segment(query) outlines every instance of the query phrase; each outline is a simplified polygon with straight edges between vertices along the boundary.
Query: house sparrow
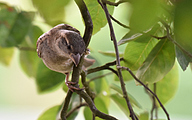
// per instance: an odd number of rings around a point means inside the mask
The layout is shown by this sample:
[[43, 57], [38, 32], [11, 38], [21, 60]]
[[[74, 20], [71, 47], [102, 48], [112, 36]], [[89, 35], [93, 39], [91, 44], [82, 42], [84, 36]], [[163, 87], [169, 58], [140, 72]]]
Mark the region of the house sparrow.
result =
[[[66, 24], [59, 24], [53, 28], [49, 31], [40, 36], [37, 41], [37, 51], [38, 55], [43, 61], [46, 66], [50, 69], [54, 71], [62, 73], [66, 75], [65, 82], [68, 87], [72, 92], [74, 88], [75, 89], [78, 90], [81, 88], [77, 88], [73, 86], [70, 85], [73, 84], [77, 84], [69, 81], [69, 75], [73, 68], [74, 64], [77, 66], [83, 53], [87, 52], [87, 50], [83, 39], [80, 35], [80, 32], [76, 29]], [[83, 68], [85, 69], [90, 66], [95, 62], [95, 60], [84, 58]]]

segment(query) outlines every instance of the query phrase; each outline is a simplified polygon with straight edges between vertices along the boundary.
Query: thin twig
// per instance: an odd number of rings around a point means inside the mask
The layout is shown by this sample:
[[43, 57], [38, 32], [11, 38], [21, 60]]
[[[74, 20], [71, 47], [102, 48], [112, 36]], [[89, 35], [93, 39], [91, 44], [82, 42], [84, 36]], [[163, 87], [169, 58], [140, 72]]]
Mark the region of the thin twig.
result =
[[126, 0], [119, 0], [119, 1], [115, 3], [116, 2], [110, 2], [112, 1], [105, 0], [105, 3], [112, 6], [117, 6], [122, 3], [127, 2]]
[[125, 28], [131, 29], [130, 28], [130, 27], [122, 23], [116, 19], [111, 15], [110, 14], [110, 18], [115, 22], [121, 26]]
[[94, 68], [89, 69], [87, 70], [87, 74], [89, 74], [103, 70], [106, 70], [107, 69], [111, 71], [117, 75], [118, 75], [117, 71], [111, 68], [107, 65], [105, 63], [105, 65]]
[[91, 110], [95, 115], [96, 116], [97, 116], [103, 119], [110, 120], [118, 120], [114, 117], [109, 115], [102, 112], [97, 109], [95, 105], [90, 96], [86, 94], [83, 90], [79, 91], [81, 90], [74, 90], [77, 94], [81, 96], [86, 102]]
[[81, 81], [83, 85], [85, 88], [86, 93], [90, 96], [93, 101], [95, 97], [95, 93], [92, 92], [89, 86], [88, 82], [86, 82], [86, 75], [84, 71], [82, 71], [81, 76]]
[[88, 84], [93, 81], [97, 79], [105, 77], [105, 76], [113, 74], [113, 72], [111, 72], [98, 76], [95, 77], [90, 79], [91, 80], [87, 81]]
[[[110, 62], [98, 67], [92, 68], [87, 70], [87, 74], [89, 74], [103, 70], [109, 69], [107, 70], [109, 70], [116, 74], [118, 76], [117, 70], [116, 72], [114, 69], [110, 68], [110, 66], [112, 66], [116, 65], [116, 60], [111, 62]], [[125, 60], [122, 58], [120, 58], [120, 61]]]
[[74, 112], [80, 108], [84, 106], [87, 106], [87, 103], [82, 103], [80, 104], [72, 109], [72, 110], [68, 112], [66, 116], [67, 118]]
[[160, 37], [151, 35], [151, 37], [158, 39], [158, 40], [167, 38], [167, 35]]
[[[154, 96], [151, 96], [152, 98], [153, 103], [151, 111], [151, 120], [153, 120], [153, 113], [155, 109], [155, 116], [156, 118], [154, 119], [158, 119], [157, 108], [156, 101]], [[156, 93], [156, 83], [154, 83], [154, 91], [153, 89], [155, 95]], [[151, 95], [151, 94], [150, 93], [150, 95]]]
[[[116, 66], [120, 66], [120, 61], [119, 52], [117, 44], [117, 42], [113, 28], [112, 21], [111, 23], [110, 15], [107, 8], [106, 4], [103, 0], [99, 1], [101, 0], [98, 0], [98, 2], [102, 7], [105, 13], [108, 23], [110, 31], [111, 39], [113, 42], [115, 50], [116, 56]], [[120, 81], [123, 94], [123, 96], [126, 101], [128, 108], [130, 112], [130, 116], [132, 119], [133, 120], [138, 119], [134, 112], [130, 102], [128, 96], [125, 86], [125, 85], [122, 74], [121, 69], [117, 68], [118, 76]]]
[[121, 66], [119, 66], [119, 68], [127, 70], [137, 82], [138, 82], [146, 89], [154, 96], [159, 103], [161, 107], [165, 113], [167, 117], [168, 120], [170, 120], [169, 114], [168, 113], [163, 105], [155, 93], [149, 89], [146, 85], [139, 80], [129, 68]]
[[27, 47], [16, 46], [16, 48], [18, 48], [20, 50], [27, 51], [31, 51], [36, 52], [36, 49], [35, 48]]

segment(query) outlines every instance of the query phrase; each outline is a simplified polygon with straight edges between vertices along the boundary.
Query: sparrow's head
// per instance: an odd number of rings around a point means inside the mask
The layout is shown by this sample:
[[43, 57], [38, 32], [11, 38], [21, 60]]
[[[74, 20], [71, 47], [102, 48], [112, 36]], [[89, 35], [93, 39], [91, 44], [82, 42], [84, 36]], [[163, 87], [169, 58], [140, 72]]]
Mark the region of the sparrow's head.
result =
[[56, 35], [58, 35], [55, 40], [57, 52], [59, 52], [60, 55], [63, 55], [70, 58], [74, 63], [77, 66], [79, 64], [80, 58], [83, 53], [85, 50], [85, 44], [82, 37], [81, 37], [79, 33], [69, 30], [65, 30], [61, 29], [61, 31], [60, 29]]

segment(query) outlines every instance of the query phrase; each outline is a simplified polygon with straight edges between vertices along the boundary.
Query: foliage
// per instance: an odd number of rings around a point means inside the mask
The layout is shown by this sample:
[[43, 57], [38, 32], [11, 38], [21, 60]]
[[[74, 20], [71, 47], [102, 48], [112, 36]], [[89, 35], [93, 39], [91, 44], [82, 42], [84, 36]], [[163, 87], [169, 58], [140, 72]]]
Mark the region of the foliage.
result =
[[[177, 60], [181, 68], [185, 71], [189, 64], [192, 68], [192, 17], [192, 0], [186, 0], [175, 1], [171, 0], [145, 0], [131, 1], [127, 2], [122, 0], [121, 4], [128, 4], [131, 5], [131, 13], [127, 11], [123, 14], [130, 14], [130, 19], [126, 18], [129, 24], [127, 32], [118, 43], [119, 47], [124, 43], [126, 46], [123, 53], [119, 54], [125, 59], [120, 64], [135, 72], [137, 78], [145, 84], [148, 84], [149, 88], [155, 92], [161, 101], [163, 105], [173, 97], [177, 90], [178, 86], [178, 71], [176, 61]], [[10, 6], [5, 3], [0, 3], [0, 62], [7, 66], [10, 64], [15, 48], [19, 49], [20, 64], [23, 71], [26, 75], [35, 79], [38, 91], [41, 93], [48, 93], [62, 87], [66, 93], [67, 89], [65, 85], [63, 87], [64, 79], [64, 75], [50, 70], [43, 63], [38, 57], [35, 51], [36, 49], [36, 42], [39, 36], [43, 34], [40, 26], [34, 24], [34, 21], [37, 22], [35, 18], [39, 13], [47, 25], [53, 26], [61, 23], [65, 23], [65, 12], [70, 12], [65, 9], [71, 2], [68, 0], [49, 1], [41, 0], [32, 0], [32, 2], [37, 9], [36, 13], [32, 12], [23, 11], [15, 6]], [[119, 77], [115, 75], [114, 79], [110, 82], [107, 82], [106, 77], [96, 79], [95, 77], [103, 75], [104, 73], [100, 71], [99, 73], [88, 75], [87, 80], [91, 80], [88, 83], [89, 88], [95, 93], [94, 101], [97, 108], [108, 115], [110, 100], [113, 100], [125, 114], [129, 118], [129, 110], [124, 100], [122, 91], [118, 84]], [[106, 25], [108, 21], [102, 8], [96, 0], [84, 0], [87, 6], [93, 21], [93, 34], [99, 34], [101, 29]], [[134, 109], [139, 109], [136, 113], [140, 120], [149, 119], [150, 113], [149, 111], [145, 111], [133, 96], [128, 93], [131, 104]], [[61, 108], [61, 104], [49, 109], [40, 116], [38, 120], [56, 119], [56, 117]], [[73, 109], [81, 103], [79, 99], [78, 95], [73, 95], [69, 110]], [[88, 107], [85, 107], [84, 112], [84, 116], [86, 120], [90, 120], [92, 117], [92, 113]], [[123, 77], [125, 81], [129, 81], [133, 80], [132, 76], [126, 71], [122, 71]], [[108, 4], [109, 13], [112, 15], [116, 7], [112, 3], [116, 0], [111, 0]], [[111, 52], [99, 51], [103, 55], [115, 58], [116, 55], [114, 51]], [[70, 117], [70, 119], [74, 119], [77, 115], [78, 111], [75, 111]], [[154, 84], [156, 84], [156, 90], [154, 90]], [[97, 63], [94, 67], [100, 66]], [[118, 9], [120, 4], [116, 4]], [[140, 85], [137, 81], [135, 85]]]

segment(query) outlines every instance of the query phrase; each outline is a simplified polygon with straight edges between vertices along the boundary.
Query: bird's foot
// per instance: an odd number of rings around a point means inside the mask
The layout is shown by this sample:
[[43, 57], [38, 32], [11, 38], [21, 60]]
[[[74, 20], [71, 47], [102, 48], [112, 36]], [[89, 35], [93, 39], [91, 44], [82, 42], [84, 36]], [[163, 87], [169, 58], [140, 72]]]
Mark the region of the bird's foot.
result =
[[70, 90], [73, 92], [75, 91], [73, 90], [84, 90], [80, 88], [79, 89], [79, 84], [78, 87], [72, 85], [75, 85], [79, 82], [74, 82], [68, 81], [66, 82], [65, 83], [69, 89]]

